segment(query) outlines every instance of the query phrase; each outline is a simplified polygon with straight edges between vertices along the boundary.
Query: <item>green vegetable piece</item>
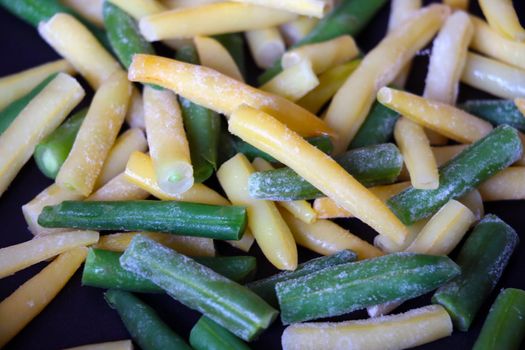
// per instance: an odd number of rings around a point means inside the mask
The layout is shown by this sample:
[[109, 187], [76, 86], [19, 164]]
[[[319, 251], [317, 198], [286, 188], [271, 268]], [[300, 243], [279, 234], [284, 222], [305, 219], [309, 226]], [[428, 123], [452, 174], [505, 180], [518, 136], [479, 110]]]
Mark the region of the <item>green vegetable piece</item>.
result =
[[241, 340], [226, 329], [210, 319], [202, 316], [192, 329], [190, 333], [190, 338], [189, 340], [192, 347], [196, 350], [249, 350], [250, 348]]
[[[398, 148], [393, 144], [380, 144], [348, 151], [344, 154], [335, 158], [340, 165], [360, 182], [367, 187], [378, 185], [394, 183], [402, 170], [403, 160]], [[322, 192], [301, 177], [290, 168], [281, 168], [273, 170], [256, 172], [250, 176], [249, 183], [249, 190], [252, 197], [260, 199], [283, 201], [294, 200], [313, 199], [323, 196]]]
[[278, 303], [277, 297], [275, 293], [275, 285], [279, 282], [286, 281], [297, 278], [322, 270], [322, 269], [347, 263], [357, 260], [357, 256], [353, 251], [347, 250], [343, 250], [332, 255], [316, 258], [299, 265], [295, 271], [284, 271], [266, 278], [252, 282], [246, 285], [249, 288], [264, 299], [272, 306], [277, 307]]
[[336, 316], [367, 307], [387, 302], [407, 300], [424, 294], [440, 286], [460, 274], [460, 268], [446, 256], [434, 256], [410, 253], [395, 253], [389, 255], [357, 262], [338, 265], [295, 279], [277, 283], [275, 288], [281, 311], [281, 319], [284, 324], [306, 321], [319, 318]]
[[49, 20], [53, 16], [58, 13], [67, 13], [74, 16], [88, 28], [93, 34], [107, 49], [112, 49], [107, 38], [105, 32], [83, 18], [72, 9], [63, 5], [57, 0], [0, 0], [0, 5], [14, 15], [35, 27], [37, 27], [40, 22]]
[[350, 144], [349, 149], [351, 149], [389, 142], [392, 139], [395, 125], [399, 117], [398, 113], [388, 108], [376, 101], [373, 105], [367, 117], [354, 138]]
[[[194, 174], [194, 180], [199, 183], [208, 179], [213, 173], [217, 166], [218, 152], [218, 144], [220, 136], [221, 124], [221, 119], [218, 114], [208, 109], [179, 96], [184, 124], [189, 145]], [[178, 51], [176, 57], [178, 60], [194, 64], [199, 64], [197, 53], [193, 46], [185, 46]]]
[[[156, 293], [162, 292], [162, 289], [150, 281], [122, 268], [119, 261], [121, 253], [99, 249], [90, 249], [88, 253], [84, 267], [82, 278], [82, 284], [95, 287], [110, 289], [118, 289], [133, 292]], [[251, 256], [232, 256], [230, 257], [195, 257], [194, 260], [210, 268], [216, 272], [224, 276], [237, 282], [242, 283], [249, 279], [255, 274], [256, 266], [256, 259]]]
[[470, 100], [459, 106], [464, 110], [497, 126], [498, 125], [507, 124], [525, 133], [525, 117], [519, 110], [512, 100]]
[[[344, 0], [317, 24], [310, 33], [292, 47], [296, 47], [325, 41], [347, 34], [356, 37], [386, 2], [386, 0], [369, 0], [365, 1], [359, 0]], [[259, 84], [264, 84], [282, 71], [280, 57], [274, 64], [259, 77]]]
[[150, 280], [163, 289], [172, 297], [190, 308], [199, 311], [243, 340], [249, 341], [255, 338], [272, 323], [278, 313], [262, 299], [250, 290], [222, 276], [193, 260], [141, 235], [137, 235], [132, 239], [131, 243], [120, 259], [120, 263], [125, 269]]
[[121, 63], [127, 69], [131, 64], [133, 55], [138, 53], [151, 54], [155, 54], [153, 47], [141, 34], [136, 21], [128, 14], [117, 6], [108, 1], [105, 1], [103, 7], [104, 22], [108, 38], [113, 50]]
[[129, 292], [117, 290], [108, 290], [104, 295], [109, 306], [117, 311], [126, 328], [136, 343], [144, 350], [162, 350], [166, 349], [175, 350], [191, 350], [191, 347], [177, 334], [164, 323], [153, 309]]
[[243, 235], [246, 224], [246, 208], [236, 206], [222, 206], [172, 201], [139, 200], [135, 201], [65, 201], [58, 205], [44, 207], [38, 219], [38, 223], [45, 227], [58, 227], [94, 230], [137, 231], [147, 231], [173, 233], [173, 234], [203, 237], [228, 240], [239, 240]]
[[234, 60], [242, 75], [245, 76], [246, 74], [246, 69], [244, 44], [243, 33], [229, 33], [227, 34], [221, 34], [212, 37], [220, 42], [227, 50], [230, 54]]
[[[279, 163], [276, 159], [266, 153], [238, 138], [235, 138], [235, 145], [238, 152], [242, 153], [251, 161], [256, 158], [261, 158], [273, 163]], [[306, 139], [311, 145], [313, 145], [322, 151], [327, 154], [331, 153], [333, 149], [333, 145], [331, 141], [329, 136], [324, 135], [320, 136], [311, 137]]]
[[462, 247], [456, 262], [461, 268], [462, 274], [436, 291], [432, 299], [434, 303], [440, 304], [447, 309], [456, 327], [463, 332], [468, 330], [477, 312], [497, 283], [511, 256], [518, 242], [518, 237], [515, 231], [503, 221], [494, 215], [487, 215], [479, 222]]
[[513, 163], [521, 157], [522, 151], [522, 145], [517, 130], [509, 126], [503, 125], [495, 129], [485, 137], [477, 141], [439, 169], [440, 184], [436, 190], [422, 190], [411, 187], [389, 199], [387, 204], [400, 220], [407, 226], [432, 215], [451, 199], [455, 199], [467, 193], [484, 181]]
[[478, 338], [472, 350], [497, 350], [501, 349], [510, 350], [516, 350], [520, 349], [520, 345], [525, 336], [525, 291], [518, 289], [509, 288], [501, 291], [491, 308]]
[[34, 158], [37, 165], [41, 172], [50, 179], [55, 179], [61, 167], [67, 158], [73, 145], [77, 134], [87, 113], [87, 107], [77, 112], [36, 146], [34, 154]]
[[150, 281], [123, 269], [120, 265], [119, 259], [122, 254], [118, 252], [109, 251], [100, 249], [89, 249], [85, 263], [82, 276], [82, 285], [110, 289], [115, 289], [124, 290], [132, 292], [153, 293], [163, 292], [160, 288]]
[[227, 161], [238, 153], [236, 146], [236, 141], [233, 135], [229, 133], [226, 123], [221, 123], [221, 130], [219, 138], [218, 153], [218, 166], [222, 165], [223, 163]]
[[47, 86], [49, 82], [55, 78], [58, 73], [55, 73], [46, 78], [28, 93], [24, 96], [16, 100], [3, 109], [0, 113], [0, 135], [6, 130], [20, 113], [31, 101], [35, 97]]

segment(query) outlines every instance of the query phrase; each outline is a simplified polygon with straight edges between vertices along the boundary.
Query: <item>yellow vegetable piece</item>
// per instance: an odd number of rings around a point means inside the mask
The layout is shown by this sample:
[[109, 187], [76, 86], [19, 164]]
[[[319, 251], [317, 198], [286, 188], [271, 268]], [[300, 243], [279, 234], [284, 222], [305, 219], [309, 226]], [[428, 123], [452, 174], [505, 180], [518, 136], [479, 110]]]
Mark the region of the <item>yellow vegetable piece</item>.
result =
[[525, 98], [518, 98], [514, 99], [514, 101], [515, 104], [519, 110], [523, 115], [525, 118]]
[[316, 350], [320, 349], [327, 350], [338, 350], [342, 349], [353, 350], [361, 349], [372, 350], [399, 350], [409, 348], [428, 343], [441, 338], [451, 335], [453, 326], [450, 317], [445, 309], [439, 305], [432, 305], [411, 310], [406, 313], [370, 319], [332, 323], [301, 323], [288, 326], [285, 330], [282, 337], [282, 345], [284, 350]]
[[423, 97], [455, 106], [459, 88], [459, 81], [465, 65], [468, 46], [472, 38], [474, 30], [473, 26], [467, 13], [460, 11], [456, 11], [445, 22], [437, 37], [434, 41], [432, 49], [432, 54], [430, 58], [429, 69], [426, 79]]
[[328, 11], [328, 7], [325, 1], [321, 0], [231, 0], [233, 1], [250, 4], [263, 6], [287, 11], [301, 15], [310, 16], [320, 18], [322, 18], [327, 11]]
[[248, 181], [249, 177], [255, 170], [244, 155], [239, 153], [228, 161], [222, 164], [217, 173], [217, 177], [222, 187], [229, 199], [234, 205], [246, 206], [248, 218], [248, 225], [254, 236], [256, 241], [266, 258], [277, 268], [281, 270], [295, 270], [298, 262], [297, 249], [292, 234], [274, 203], [270, 201], [253, 199], [249, 194], [248, 185]]
[[[408, 233], [406, 228], [384, 203], [356, 180], [331, 158], [306, 141], [270, 115], [247, 106], [243, 106], [230, 116], [229, 129], [231, 133], [272, 156], [292, 169], [307, 181], [331, 198], [340, 206], [351, 212], [358, 218], [373, 228], [379, 233], [387, 236], [396, 242], [402, 242]], [[319, 171], [311, 171], [315, 168]]]
[[112, 3], [119, 7], [137, 20], [139, 20], [143, 17], [155, 14], [161, 12], [168, 10], [163, 4], [158, 1], [154, 0], [106, 0]]
[[[392, 31], [404, 24], [412, 14], [421, 8], [422, 4], [422, 0], [392, 0], [390, 7], [390, 15], [388, 25], [388, 32]], [[404, 87], [412, 66], [412, 61], [408, 61], [392, 83], [396, 87], [402, 88]]]
[[61, 72], [72, 74], [74, 73], [74, 69], [67, 61], [62, 59], [43, 64], [23, 71], [0, 78], [0, 110], [2, 110], [12, 102], [22, 97], [28, 93], [41, 82], [50, 75], [54, 73]]
[[[319, 218], [327, 219], [334, 218], [348, 218], [353, 216], [350, 212], [340, 207], [331, 199], [326, 197], [314, 199], [314, 209], [317, 213]], [[401, 182], [395, 184], [372, 187], [368, 189], [381, 200], [385, 202], [393, 196], [399, 193], [410, 186], [410, 182]]]
[[[280, 206], [285, 209], [298, 219], [306, 223], [311, 223], [315, 222], [317, 218], [317, 214], [309, 203], [305, 200], [297, 200], [295, 201], [277, 201], [276, 203]], [[266, 171], [275, 169], [270, 163], [265, 160], [261, 158], [255, 158], [252, 164], [257, 171]]]
[[312, 17], [302, 16], [287, 23], [281, 25], [280, 30], [287, 44], [290, 46], [294, 45], [302, 39], [311, 32], [314, 27], [318, 24], [319, 20]]
[[439, 186], [439, 175], [435, 158], [430, 147], [429, 141], [422, 127], [414, 122], [403, 117], [396, 122], [394, 132], [394, 136], [397, 144], [403, 157], [405, 165], [410, 175], [411, 182], [413, 187], [419, 189], [437, 189]]
[[[219, 194], [205, 185], [198, 183], [194, 184], [189, 190], [176, 196], [172, 196], [161, 190], [158, 185], [151, 158], [147, 155], [139, 152], [134, 152], [130, 157], [126, 168], [125, 175], [127, 180], [158, 198], [164, 200], [173, 200], [190, 202], [217, 205], [230, 205], [231, 203]], [[231, 245], [246, 252], [248, 252], [254, 241], [253, 235], [247, 228], [242, 239], [237, 241], [226, 241]]]
[[51, 47], [72, 64], [75, 68], [89, 83], [94, 89], [98, 89], [104, 81], [110, 77], [116, 71], [121, 70], [120, 66], [116, 59], [108, 52], [104, 48], [87, 28], [74, 17], [68, 14], [62, 13], [58, 13], [46, 22], [41, 22], [38, 27], [38, 31], [43, 38]]
[[447, 162], [452, 159], [468, 147], [468, 145], [463, 144], [459, 145], [453, 145], [436, 147], [432, 147], [432, 151], [436, 160], [438, 166], [441, 166]]
[[[525, 153], [519, 160], [514, 163], [514, 165], [525, 166]], [[518, 132], [518, 136], [519, 136], [523, 146], [525, 147], [525, 136], [522, 132]]]
[[200, 64], [213, 69], [223, 74], [240, 81], [244, 83], [244, 79], [233, 58], [223, 45], [215, 39], [209, 37], [197, 36], [194, 39], [194, 43], [200, 60]]
[[28, 227], [32, 234], [36, 236], [41, 235], [47, 235], [49, 234], [67, 231], [65, 228], [46, 228], [39, 225], [37, 221], [42, 209], [46, 206], [56, 205], [66, 200], [80, 200], [84, 198], [82, 195], [62, 188], [56, 184], [52, 184], [36, 196], [36, 197], [26, 204], [22, 206], [22, 211]]
[[136, 151], [143, 152], [147, 150], [148, 146], [146, 138], [143, 131], [138, 128], [132, 128], [127, 130], [116, 139], [115, 143], [109, 152], [105, 161], [102, 169], [96, 181], [95, 188], [100, 188], [125, 170], [126, 165], [130, 155]]
[[329, 126], [337, 132], [339, 137], [334, 143], [335, 154], [343, 153], [361, 126], [367, 115], [379, 89], [393, 81], [409, 60], [432, 39], [450, 12], [447, 6], [437, 4], [433, 4], [414, 13], [406, 23], [390, 33], [372, 50], [365, 56], [362, 63], [346, 81], [333, 98], [326, 115], [325, 120]]
[[7, 343], [47, 306], [69, 280], [85, 259], [87, 252], [87, 248], [83, 247], [79, 247], [62, 254], [37, 274], [21, 286], [13, 293], [0, 303], [0, 347], [2, 347]]
[[503, 62], [525, 70], [525, 42], [518, 42], [501, 35], [490, 27], [486, 22], [476, 17], [471, 16], [471, 20], [474, 25], [474, 36], [470, 46], [474, 50], [480, 53], [491, 57]]
[[129, 80], [157, 84], [172, 90], [179, 95], [195, 103], [227, 116], [231, 114], [239, 107], [244, 104], [260, 109], [273, 115], [293, 130], [305, 137], [323, 134], [332, 134], [332, 132], [323, 121], [314, 115], [282, 97], [267, 93], [219, 73], [209, 68], [185, 63], [157, 56], [139, 54], [134, 56], [133, 62], [129, 69]]
[[423, 228], [412, 243], [405, 251], [432, 255], [448, 255], [456, 246], [459, 243], [470, 227], [476, 220], [475, 215], [466, 206], [455, 200], [451, 200], [441, 208], [428, 222]]
[[89, 196], [86, 200], [95, 201], [114, 201], [137, 200], [146, 199], [151, 194], [134, 184], [128, 181], [124, 173], [121, 173], [112, 179]]
[[476, 221], [481, 219], [484, 215], [484, 211], [483, 200], [481, 195], [479, 191], [474, 189], [458, 199], [458, 201], [467, 207], [474, 214]]
[[41, 237], [36, 237], [31, 240], [25, 242], [0, 249], [0, 278], [3, 278], [37, 263], [53, 257], [71, 249], [81, 246], [85, 246], [93, 244], [97, 242], [99, 238], [99, 233], [92, 231], [71, 231], [69, 232], [58, 233]]
[[130, 182], [138, 186], [147, 191], [152, 195], [163, 200], [173, 200], [208, 204], [227, 205], [230, 203], [215, 191], [202, 184], [195, 184], [186, 192], [176, 195], [171, 195], [162, 190], [158, 185], [151, 158], [146, 154], [139, 152], [134, 152], [130, 157], [127, 164], [125, 172], [126, 179]]
[[511, 0], [479, 0], [479, 4], [484, 15], [492, 28], [502, 35], [516, 41], [525, 41], [525, 30], [521, 25], [515, 9]]
[[83, 17], [87, 19], [102, 29], [104, 26], [103, 11], [102, 9], [104, 0], [62, 0], [61, 2], [67, 6], [73, 9]]
[[464, 10], [468, 10], [469, 4], [469, 0], [445, 0], [442, 2], [447, 5], [454, 9]]
[[507, 168], [501, 171], [480, 185], [478, 189], [484, 201], [515, 200], [520, 200], [525, 199], [525, 167], [517, 166]]
[[286, 49], [284, 41], [279, 31], [275, 26], [263, 29], [253, 30], [245, 32], [245, 36], [248, 46], [257, 66], [261, 68], [267, 68], [271, 67], [273, 63], [283, 55]]
[[374, 238], [374, 245], [379, 248], [386, 253], [390, 253], [404, 251], [414, 240], [424, 226], [425, 226], [429, 219], [423, 219], [411, 225], [407, 226], [409, 233], [404, 242], [400, 244], [394, 242], [388, 238], [384, 236], [378, 235]]
[[102, 343], [85, 345], [71, 348], [63, 349], [66, 350], [133, 350], [133, 345], [131, 340], [124, 340], [120, 341], [108, 342]]
[[140, 20], [139, 25], [142, 35], [149, 41], [156, 41], [164, 39], [185, 38], [191, 38], [198, 35], [209, 35], [238, 32], [257, 29], [261, 29], [285, 23], [296, 18], [295, 14], [285, 11], [259, 6], [227, 2], [204, 4], [202, 6], [171, 10], [145, 17]]
[[93, 191], [96, 181], [103, 167], [108, 154], [124, 121], [128, 103], [131, 93], [131, 83], [127, 80], [124, 72], [118, 71], [111, 78], [104, 82], [96, 92], [87, 114], [79, 130], [72, 148], [67, 158], [56, 177], [56, 183], [63, 187], [87, 196]]
[[126, 121], [128, 125], [132, 128], [139, 128], [145, 130], [144, 112], [143, 105], [143, 100], [141, 92], [133, 85], [131, 97], [126, 116]]
[[261, 90], [279, 95], [293, 102], [297, 101], [319, 85], [319, 81], [314, 71], [310, 62], [306, 60], [285, 69], [274, 77], [269, 81], [260, 87]]
[[359, 50], [353, 38], [348, 35], [343, 35], [336, 38], [326, 41], [318, 43], [306, 45], [293, 49], [287, 52], [282, 56], [281, 63], [284, 69], [294, 66], [303, 61], [308, 61], [310, 62], [315, 73], [318, 74], [322, 73], [333, 67], [346, 62], [354, 58], [359, 54]]
[[124, 233], [118, 233], [101, 236], [99, 242], [94, 246], [95, 248], [119, 252], [126, 250], [134, 236], [138, 234], [145, 236], [181, 253], [190, 256], [215, 256], [215, 247], [212, 239], [200, 237], [180, 236], [171, 234], [154, 232], [128, 232]]
[[331, 221], [322, 219], [310, 224], [304, 222], [296, 218], [289, 212], [282, 209], [280, 211], [294, 236], [295, 241], [300, 245], [317, 253], [324, 255], [331, 255], [341, 250], [348, 249], [352, 250], [358, 255], [358, 259], [367, 259], [383, 255], [381, 251], [372, 245], [339, 226]]
[[467, 56], [467, 62], [460, 81], [473, 87], [505, 99], [513, 99], [517, 97], [525, 97], [525, 70], [491, 59], [469, 52]]
[[180, 8], [195, 7], [200, 6], [206, 4], [221, 2], [225, 1], [223, 0], [161, 0], [162, 3], [169, 8], [175, 9], [176, 8]]
[[406, 92], [385, 87], [379, 90], [377, 97], [378, 101], [384, 105], [398, 112], [407, 118], [425, 127], [438, 132], [460, 143], [472, 143], [486, 135], [492, 130], [491, 124], [450, 105], [435, 101], [429, 100], [419, 96]]
[[0, 197], [26, 162], [30, 159], [37, 144], [57, 128], [76, 105], [81, 101], [85, 94], [79, 83], [73, 77], [60, 72], [20, 113], [0, 137], [0, 191]]
[[313, 113], [317, 114], [321, 109], [335, 94], [344, 83], [349, 76], [355, 71], [361, 62], [360, 58], [332, 68], [319, 76], [319, 85], [299, 100], [296, 103]]
[[153, 162], [158, 185], [163, 191], [172, 195], [177, 195], [185, 192], [193, 186], [194, 180], [189, 147], [183, 123], [182, 114], [176, 97], [174, 93], [168, 90], [159, 91], [154, 88], [149, 86], [145, 86], [143, 94], [145, 119], [151, 158]]

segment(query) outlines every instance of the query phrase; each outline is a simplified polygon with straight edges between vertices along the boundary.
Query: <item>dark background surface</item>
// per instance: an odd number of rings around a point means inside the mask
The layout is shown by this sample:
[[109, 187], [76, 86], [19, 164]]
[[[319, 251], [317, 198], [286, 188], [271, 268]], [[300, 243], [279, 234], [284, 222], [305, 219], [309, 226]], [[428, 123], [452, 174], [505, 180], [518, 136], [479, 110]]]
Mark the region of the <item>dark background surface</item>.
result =
[[[80, 286], [80, 271], [78, 271], [56, 298], [23, 330], [4, 349], [58, 349], [86, 344], [130, 338], [116, 312], [109, 308], [103, 298], [103, 290]], [[0, 77], [58, 58], [56, 54], [39, 36], [35, 29], [0, 9]], [[33, 237], [27, 229], [20, 207], [29, 201], [50, 184], [50, 180], [41, 175], [32, 159], [18, 175], [7, 192], [0, 199], [0, 248], [27, 241]], [[478, 334], [489, 307], [500, 289], [511, 287], [525, 289], [525, 280], [521, 274], [525, 272], [525, 241], [518, 246], [495, 290], [490, 296], [476, 318], [469, 332], [465, 333], [457, 331], [450, 337], [416, 348], [421, 349], [470, 349]], [[155, 308], [166, 323], [187, 339], [189, 332], [200, 315], [166, 296], [160, 295], [140, 295], [142, 299]], [[487, 213], [494, 213], [514, 227], [523, 240], [525, 229], [525, 201], [487, 203], [485, 207]], [[371, 50], [383, 36], [387, 25], [389, 7], [385, 6], [361, 35], [357, 39], [359, 46], [365, 51]], [[0, 280], [0, 301], [11, 294], [16, 288], [41, 270], [46, 264], [41, 263]], [[252, 349], [279, 349], [283, 327], [277, 320], [272, 327], [262, 335], [259, 340], [250, 344]], [[407, 88], [416, 93], [422, 92], [428, 57], [428, 52], [417, 56]], [[373, 233], [369, 228], [354, 219], [337, 221], [354, 233], [371, 241]], [[258, 277], [266, 276], [275, 272], [258, 249], [254, 248], [249, 254], [257, 256], [259, 265]], [[395, 312], [400, 312], [431, 303], [429, 294], [405, 304]], [[461, 85], [460, 99], [491, 97], [490, 96]], [[367, 313], [360, 311], [332, 319], [336, 321], [365, 318]], [[523, 24], [525, 14], [525, 3], [520, 0], [514, 2]], [[242, 254], [220, 243], [217, 250], [224, 254]], [[314, 253], [299, 248], [301, 262], [314, 257]], [[480, 14], [477, 1], [471, 0], [471, 12]]]

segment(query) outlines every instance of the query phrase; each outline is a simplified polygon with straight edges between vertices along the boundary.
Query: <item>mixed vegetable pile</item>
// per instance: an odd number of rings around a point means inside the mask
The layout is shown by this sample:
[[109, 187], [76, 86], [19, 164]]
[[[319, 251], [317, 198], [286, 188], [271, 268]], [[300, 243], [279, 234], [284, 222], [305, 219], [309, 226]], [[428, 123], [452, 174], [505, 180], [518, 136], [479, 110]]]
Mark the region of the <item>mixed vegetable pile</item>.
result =
[[[106, 304], [117, 312], [134, 343], [144, 349], [245, 349], [276, 321], [286, 326], [281, 341], [283, 349], [406, 349], [449, 336], [455, 330], [468, 331], [500, 279], [519, 240], [516, 231], [496, 215], [484, 214], [483, 201], [525, 199], [525, 33], [511, 0], [478, 0], [486, 20], [467, 13], [468, 0], [448, 0], [423, 6], [420, 0], [391, 0], [387, 34], [374, 49], [362, 53], [354, 39], [387, 1], [383, 0], [92, 0], [0, 0], [1, 7], [37, 28], [39, 35], [63, 58], [0, 79], [0, 197], [32, 156], [43, 175], [55, 181], [21, 209], [34, 239], [0, 249], [0, 279], [50, 258], [49, 264], [0, 303], [0, 347], [4, 346], [49, 304], [83, 263], [82, 285], [105, 289]], [[504, 285], [488, 314], [473, 349], [519, 349], [525, 334], [525, 291]], [[166, 324], [136, 293], [163, 293], [202, 315], [186, 340]], [[423, 96], [404, 90], [414, 55], [432, 44]], [[255, 244], [279, 273], [255, 281], [257, 261], [252, 255], [216, 256], [215, 241], [222, 241], [247, 254]], [[377, 232], [373, 244], [341, 227], [333, 219], [356, 218]], [[456, 103], [460, 82], [500, 98]], [[403, 302], [431, 293], [428, 305], [401, 313], [394, 312]], [[132, 349], [131, 340], [81, 346], [74, 349]], [[246, 84], [247, 50], [262, 73], [253, 85]], [[318, 321], [364, 309], [371, 318], [338, 322]], [[298, 244], [322, 256], [298, 265]], [[86, 84], [95, 92], [88, 108], [77, 108], [86, 95]], [[448, 257], [457, 246], [459, 254]]]

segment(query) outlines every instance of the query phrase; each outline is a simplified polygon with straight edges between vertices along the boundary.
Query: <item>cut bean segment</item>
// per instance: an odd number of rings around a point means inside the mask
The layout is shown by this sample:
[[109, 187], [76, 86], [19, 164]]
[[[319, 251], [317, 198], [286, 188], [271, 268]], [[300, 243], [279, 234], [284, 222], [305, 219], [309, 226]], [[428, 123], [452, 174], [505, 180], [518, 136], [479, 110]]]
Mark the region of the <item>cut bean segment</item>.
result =
[[467, 331], [482, 304], [494, 288], [501, 276], [519, 240], [516, 231], [496, 216], [487, 214], [477, 225], [464, 244], [458, 256], [457, 261], [462, 270], [462, 274], [440, 288], [432, 298], [432, 302], [440, 304], [447, 309], [456, 327], [462, 331]]
[[491, 308], [478, 338], [472, 350], [494, 350], [499, 349], [518, 350], [522, 341], [525, 336], [525, 291], [518, 289], [511, 288], [501, 291]]
[[409, 188], [388, 200], [387, 204], [404, 223], [409, 225], [432, 215], [451, 199], [458, 198], [470, 191], [484, 181], [510, 165], [520, 158], [522, 154], [522, 145], [517, 130], [509, 126], [504, 125], [497, 128], [485, 137], [470, 146], [457, 156], [440, 168], [440, 187], [435, 190], [420, 190]]
[[23, 284], [14, 292], [0, 303], [0, 347], [2, 347], [7, 343], [18, 333], [49, 304], [69, 280], [80, 266], [86, 257], [87, 251], [86, 247], [79, 247], [61, 254], [52, 262], [37, 274]]
[[104, 165], [105, 160], [114, 143], [125, 118], [127, 108], [131, 94], [131, 84], [127, 79], [125, 73], [118, 70], [111, 78], [103, 82], [96, 92], [85, 118], [81, 125], [70, 152], [56, 177], [56, 183], [63, 187], [87, 196], [93, 191], [98, 177]]
[[158, 185], [164, 191], [172, 195], [176, 195], [187, 191], [192, 187], [194, 182], [193, 169], [190, 156], [190, 150], [184, 127], [182, 113], [174, 93], [168, 90], [160, 91], [156, 90], [152, 87], [146, 86], [143, 93], [146, 130], [150, 152], [154, 167]]
[[492, 129], [491, 125], [485, 121], [447, 104], [436, 101], [426, 99], [413, 94], [385, 87], [380, 89], [377, 95], [378, 101], [388, 107], [395, 110], [407, 118], [425, 127], [440, 133], [460, 143], [471, 143], [476, 141], [488, 134]]
[[138, 343], [140, 347], [147, 350], [160, 349], [187, 350], [191, 350], [184, 340], [164, 323], [153, 309], [132, 294], [128, 292], [113, 289], [107, 291], [104, 296], [109, 306], [117, 311], [126, 328], [134, 340]]
[[452, 324], [449, 316], [444, 308], [433, 305], [411, 310], [402, 314], [387, 316], [371, 319], [333, 323], [308, 323], [291, 325], [285, 329], [282, 338], [282, 345], [284, 350], [315, 350], [319, 349], [330, 350], [338, 350], [351, 344], [347, 349], [388, 350], [398, 350], [410, 348], [428, 343], [452, 334]]
[[245, 206], [248, 214], [248, 225], [264, 255], [273, 265], [279, 269], [288, 270], [294, 270], [297, 266], [297, 249], [292, 234], [279, 212], [274, 202], [257, 200], [250, 196], [248, 189], [248, 181], [249, 177], [255, 170], [246, 158], [242, 154], [238, 154], [223, 164], [219, 169], [217, 173], [217, 177], [221, 186], [233, 204]]
[[506, 99], [513, 99], [517, 97], [525, 97], [525, 70], [470, 52], [467, 55], [467, 61], [461, 79], [462, 82], [473, 87], [491, 94], [498, 97]]
[[256, 337], [270, 325], [277, 315], [277, 311], [271, 307], [262, 299], [248, 289], [220, 275], [208, 268], [183, 255], [177, 253], [153, 241], [139, 235], [134, 238], [131, 244], [120, 259], [121, 265], [126, 269], [150, 280], [163, 289], [172, 297], [185, 305], [202, 313], [244, 340], [250, 341]]
[[152, 231], [211, 238], [237, 240], [241, 238], [246, 224], [246, 211], [244, 207], [210, 205], [184, 202], [143, 200], [141, 201], [109, 201], [105, 202], [89, 201], [66, 201], [54, 206], [45, 207], [39, 217], [38, 223], [45, 227], [67, 227], [103, 230]]
[[335, 266], [295, 279], [278, 283], [275, 288], [281, 311], [281, 318], [284, 324], [299, 322], [320, 318], [336, 316], [383, 302], [405, 300], [422, 295], [437, 288], [460, 274], [460, 269], [453, 261], [446, 257], [415, 254], [411, 253], [395, 253], [385, 256], [353, 263], [349, 263]]
[[98, 232], [88, 231], [75, 231], [71, 232], [58, 233], [42, 237], [37, 237], [29, 241], [0, 249], [0, 278], [5, 277], [39, 262], [51, 258], [64, 252], [80, 246], [85, 246], [93, 244], [97, 242], [99, 238]]

